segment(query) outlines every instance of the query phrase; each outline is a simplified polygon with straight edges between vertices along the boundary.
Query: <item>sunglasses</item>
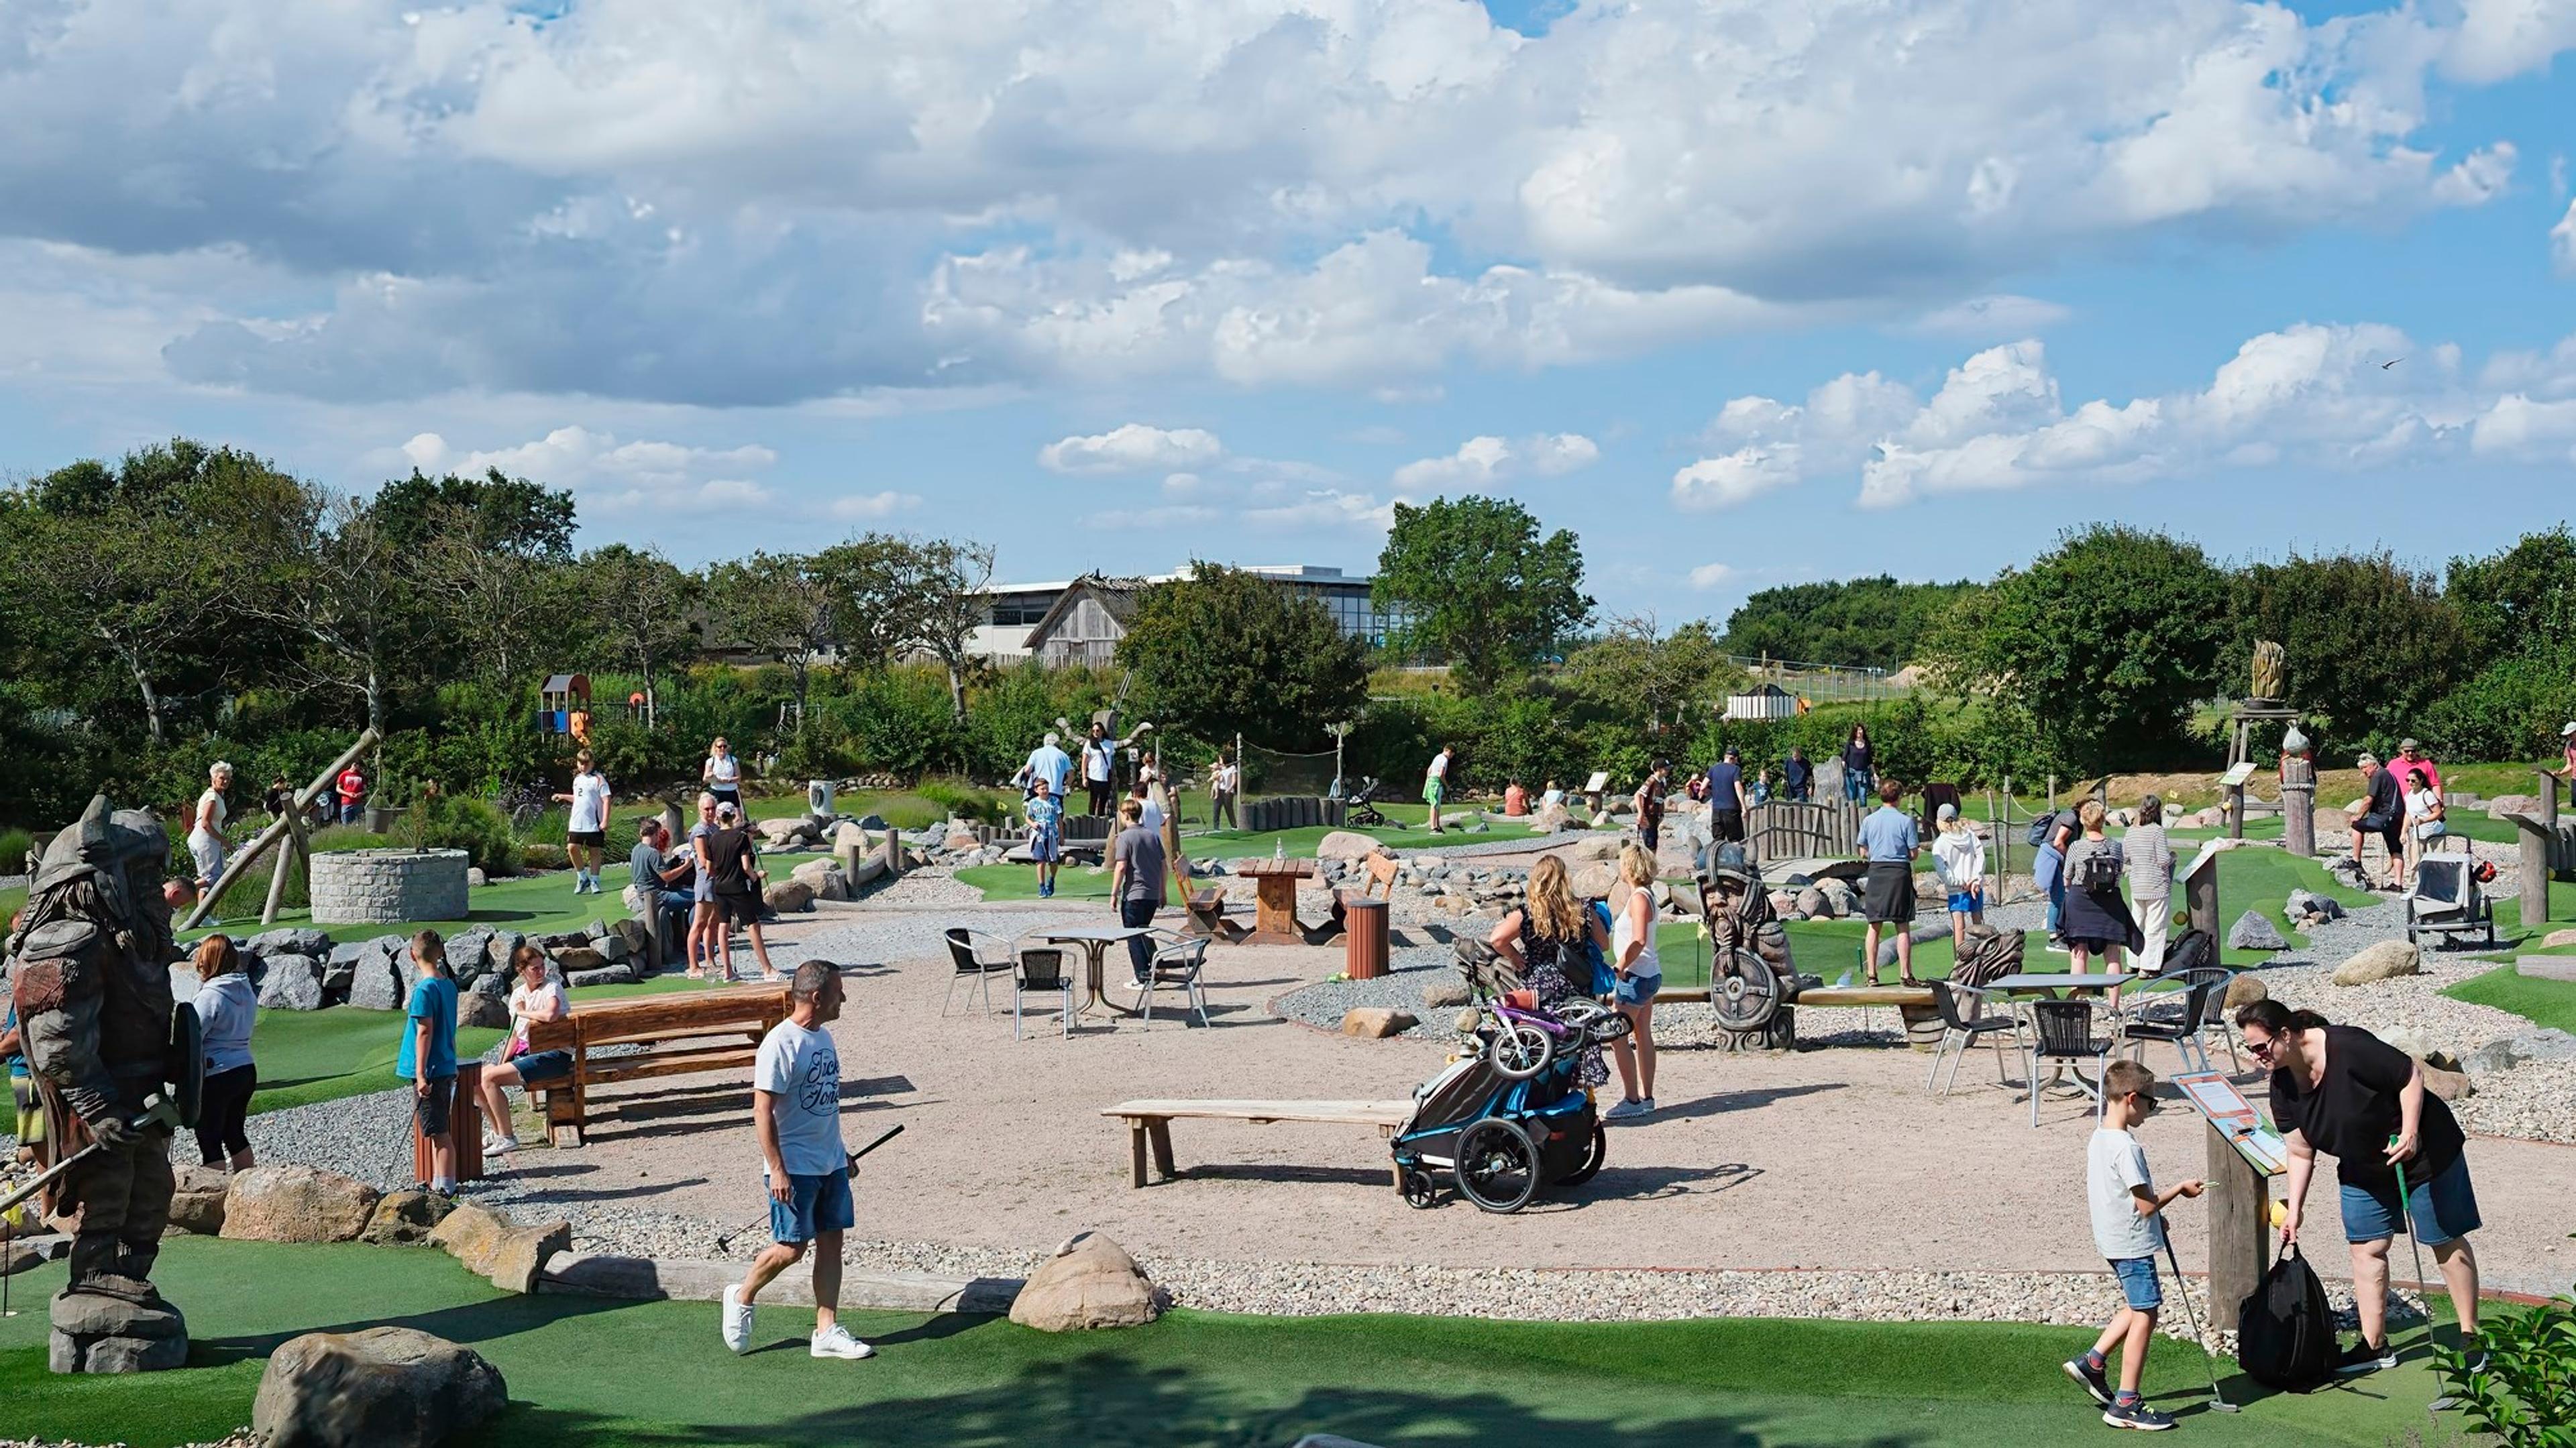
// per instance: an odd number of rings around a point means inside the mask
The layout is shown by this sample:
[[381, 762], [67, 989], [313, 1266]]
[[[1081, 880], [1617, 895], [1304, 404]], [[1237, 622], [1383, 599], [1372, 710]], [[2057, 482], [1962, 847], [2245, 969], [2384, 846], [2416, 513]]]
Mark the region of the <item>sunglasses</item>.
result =
[[2275, 1053], [2279, 1044], [2277, 1038], [2271, 1038], [2258, 1041], [2248, 1037], [2245, 1042], [2248, 1052], [2259, 1059], [2268, 1059]]

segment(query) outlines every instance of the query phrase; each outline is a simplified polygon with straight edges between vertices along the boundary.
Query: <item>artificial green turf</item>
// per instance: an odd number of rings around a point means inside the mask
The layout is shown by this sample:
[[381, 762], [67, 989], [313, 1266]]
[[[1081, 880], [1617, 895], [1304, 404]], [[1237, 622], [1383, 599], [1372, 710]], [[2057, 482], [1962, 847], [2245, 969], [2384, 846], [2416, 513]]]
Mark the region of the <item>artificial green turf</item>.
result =
[[[399, 1012], [343, 1007], [319, 1011], [261, 1010], [251, 1043], [260, 1081], [249, 1108], [255, 1114], [396, 1088], [404, 1083], [392, 1071], [408, 1017]], [[506, 1031], [467, 1027], [457, 1031], [456, 1049], [459, 1060], [470, 1060], [501, 1040]]]
[[[1986, 1324], [1856, 1324], [1751, 1319], [1584, 1325], [1377, 1316], [1289, 1319], [1178, 1311], [1153, 1326], [1114, 1333], [1049, 1335], [987, 1317], [852, 1313], [848, 1325], [881, 1348], [868, 1364], [815, 1363], [796, 1338], [811, 1318], [798, 1309], [768, 1309], [746, 1358], [722, 1351], [710, 1303], [619, 1303], [567, 1295], [503, 1296], [432, 1249], [285, 1246], [181, 1237], [168, 1244], [157, 1279], [188, 1315], [194, 1339], [189, 1369], [145, 1377], [61, 1378], [44, 1372], [42, 1296], [61, 1285], [59, 1263], [23, 1275], [13, 1286], [34, 1310], [0, 1321], [0, 1393], [11, 1433], [158, 1446], [218, 1438], [246, 1423], [264, 1357], [293, 1334], [387, 1323], [412, 1326], [473, 1348], [501, 1369], [513, 1405], [469, 1441], [494, 1444], [951, 1444], [1282, 1445], [1323, 1430], [1390, 1447], [1588, 1443], [1604, 1448], [1704, 1448], [1708, 1445], [2048, 1445], [2108, 1432], [2056, 1365], [2089, 1343], [2090, 1330]], [[2419, 1358], [2394, 1371], [2304, 1396], [2266, 1396], [2230, 1369], [2223, 1385], [2248, 1410], [2232, 1418], [2203, 1412], [2205, 1372], [2188, 1345], [2164, 1339], [2148, 1360], [2149, 1399], [2185, 1417], [2193, 1443], [2281, 1448], [2391, 1442], [2420, 1427], [2440, 1442], [2458, 1422], [2424, 1416], [2435, 1386]]]
[[2441, 992], [2446, 996], [2503, 1010], [2524, 1017], [2538, 1025], [2576, 1032], [2576, 982], [2556, 981], [2521, 976], [2509, 963], [2488, 973], [2455, 983]]
[[[1331, 827], [1305, 827], [1268, 832], [1204, 831], [1183, 836], [1183, 851], [1193, 859], [1240, 859], [1268, 857], [1281, 852], [1291, 858], [1310, 858]], [[987, 900], [1025, 900], [1038, 898], [1035, 866], [1021, 864], [995, 864], [958, 870], [955, 878], [982, 891]], [[1389, 849], [1398, 852], [1508, 838], [1525, 827], [1498, 822], [1485, 834], [1463, 834], [1455, 828], [1439, 834], [1416, 828], [1385, 827], [1355, 831], [1375, 838]], [[1069, 864], [1059, 869], [1055, 899], [1107, 900], [1109, 870]]]

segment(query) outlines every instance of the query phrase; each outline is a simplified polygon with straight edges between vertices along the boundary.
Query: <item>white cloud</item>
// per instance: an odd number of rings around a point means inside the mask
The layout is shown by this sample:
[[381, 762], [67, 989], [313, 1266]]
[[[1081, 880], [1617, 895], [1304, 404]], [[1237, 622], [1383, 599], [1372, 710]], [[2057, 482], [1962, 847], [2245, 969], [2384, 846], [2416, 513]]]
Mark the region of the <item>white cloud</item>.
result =
[[1197, 428], [1171, 430], [1130, 422], [1103, 434], [1069, 436], [1042, 448], [1037, 457], [1042, 467], [1061, 473], [1096, 474], [1191, 468], [1211, 464], [1225, 456], [1222, 444], [1214, 434]]
[[1694, 589], [1703, 591], [1716, 588], [1733, 578], [1738, 570], [1725, 563], [1708, 563], [1693, 568], [1688, 575], [1689, 583]]
[[1408, 493], [1426, 493], [1449, 487], [1485, 486], [1526, 478], [1556, 477], [1591, 466], [1599, 459], [1599, 447], [1580, 433], [1537, 434], [1516, 440], [1487, 435], [1470, 438], [1450, 456], [1418, 460], [1396, 469], [1392, 481], [1398, 490]]
[[[1, 8], [0, 213], [14, 238], [180, 263], [117, 335], [160, 333], [157, 362], [127, 346], [93, 360], [221, 387], [347, 402], [491, 391], [719, 406], [797, 403], [888, 391], [1211, 374], [1239, 384], [1417, 390], [1449, 365], [1542, 368], [1816, 317], [1935, 318], [2021, 336], [1974, 301], [2001, 278], [2131, 249], [2174, 226], [2263, 235], [2486, 200], [2510, 173], [2501, 144], [2444, 171], [2419, 134], [2449, 103], [2433, 84], [2541, 71], [2576, 39], [2570, 0], [2471, 0], [2306, 21], [2286, 8], [2193, 0], [1828, 0], [1776, 13], [1739, 5], [1583, 7], [1530, 42], [1454, 0], [1245, 0], [1175, 12], [1158, 0], [831, 4], [820, 0], [600, 0], [537, 23], [499, 0], [402, 13], [338, 0], [56, 0]], [[247, 257], [281, 284], [228, 287]]]
[[2561, 276], [2576, 276], [2576, 201], [2571, 201], [2567, 211], [2548, 233], [2554, 267]]
[[2038, 298], [2009, 294], [1993, 294], [1973, 297], [1923, 315], [1914, 322], [1912, 330], [1928, 334], [1978, 339], [2025, 336], [2057, 326], [2073, 316], [2069, 307]]
[[428, 474], [478, 475], [490, 469], [572, 491], [583, 510], [663, 509], [701, 504], [744, 507], [764, 505], [772, 499], [768, 488], [741, 474], [769, 469], [777, 460], [774, 451], [757, 443], [722, 450], [658, 441], [620, 442], [615, 436], [576, 425], [557, 428], [539, 440], [508, 447], [458, 452], [439, 433], [418, 433], [400, 446], [398, 455], [410, 466]]
[[1682, 508], [1723, 508], [1808, 479], [1858, 475], [1860, 507], [1890, 507], [1945, 494], [2061, 485], [2136, 482], [2281, 462], [2350, 469], [2426, 462], [2470, 450], [2501, 462], [2550, 462], [2576, 445], [2576, 336], [2547, 353], [2501, 353], [2471, 382], [2455, 344], [2420, 344], [2391, 326], [2300, 324], [2249, 338], [2200, 390], [2116, 402], [2100, 398], [2067, 407], [2041, 342], [2026, 340], [1979, 351], [1951, 370], [1928, 400], [1874, 373], [1845, 375], [1816, 389], [1801, 406], [1756, 396], [1728, 401], [1706, 434], [1712, 453], [1675, 474], [1674, 501]]
[[866, 494], [842, 495], [830, 504], [829, 511], [833, 517], [846, 520], [879, 520], [919, 508], [924, 501], [919, 495], [889, 490]]
[[2492, 145], [2474, 152], [2438, 179], [2431, 189], [2432, 197], [2448, 205], [2471, 207], [2481, 205], [2503, 194], [2509, 185], [2517, 159], [2517, 149], [2510, 141], [2499, 141]]

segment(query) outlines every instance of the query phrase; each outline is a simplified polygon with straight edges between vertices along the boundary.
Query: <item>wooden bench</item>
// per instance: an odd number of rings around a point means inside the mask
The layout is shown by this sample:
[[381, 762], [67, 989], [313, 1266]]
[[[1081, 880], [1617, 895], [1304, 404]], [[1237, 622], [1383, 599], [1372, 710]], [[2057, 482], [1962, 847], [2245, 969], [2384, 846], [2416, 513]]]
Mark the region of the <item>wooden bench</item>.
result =
[[1390, 1137], [1414, 1109], [1410, 1100], [1305, 1100], [1149, 1099], [1124, 1102], [1101, 1110], [1102, 1115], [1126, 1120], [1131, 1134], [1131, 1188], [1147, 1186], [1149, 1150], [1154, 1168], [1166, 1181], [1176, 1176], [1168, 1123], [1175, 1118], [1235, 1120], [1263, 1124], [1283, 1121], [1375, 1126], [1383, 1137]]
[[1174, 899], [1188, 919], [1183, 934], [1208, 937], [1229, 944], [1238, 943], [1250, 931], [1225, 917], [1225, 893], [1222, 885], [1202, 885], [1190, 875], [1188, 858], [1180, 849], [1176, 822], [1168, 815], [1161, 829], [1172, 877]]
[[[788, 987], [783, 983], [580, 1003], [562, 1020], [530, 1024], [530, 1051], [570, 1050], [575, 1061], [571, 1075], [533, 1088], [543, 1098], [549, 1140], [560, 1147], [585, 1141], [589, 1089], [594, 1085], [745, 1067], [754, 1063], [761, 1038], [789, 1015]], [[608, 1046], [637, 1046], [639, 1050], [609, 1055], [594, 1055]]]

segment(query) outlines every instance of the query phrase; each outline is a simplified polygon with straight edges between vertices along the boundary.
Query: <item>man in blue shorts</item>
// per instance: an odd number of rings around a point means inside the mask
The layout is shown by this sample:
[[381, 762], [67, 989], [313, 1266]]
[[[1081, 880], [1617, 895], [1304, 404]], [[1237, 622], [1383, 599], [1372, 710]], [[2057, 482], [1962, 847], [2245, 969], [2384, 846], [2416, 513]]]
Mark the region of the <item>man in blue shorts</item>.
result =
[[722, 1336], [728, 1348], [739, 1355], [751, 1349], [756, 1294], [813, 1247], [816, 1327], [808, 1345], [814, 1358], [865, 1359], [874, 1350], [836, 1322], [844, 1232], [854, 1224], [848, 1156], [839, 1131], [840, 1070], [836, 1047], [825, 1027], [840, 1014], [844, 991], [835, 965], [812, 959], [796, 967], [790, 987], [791, 1015], [763, 1038], [755, 1062], [754, 1118], [764, 1162], [774, 1244], [755, 1259], [745, 1280], [724, 1292]]

